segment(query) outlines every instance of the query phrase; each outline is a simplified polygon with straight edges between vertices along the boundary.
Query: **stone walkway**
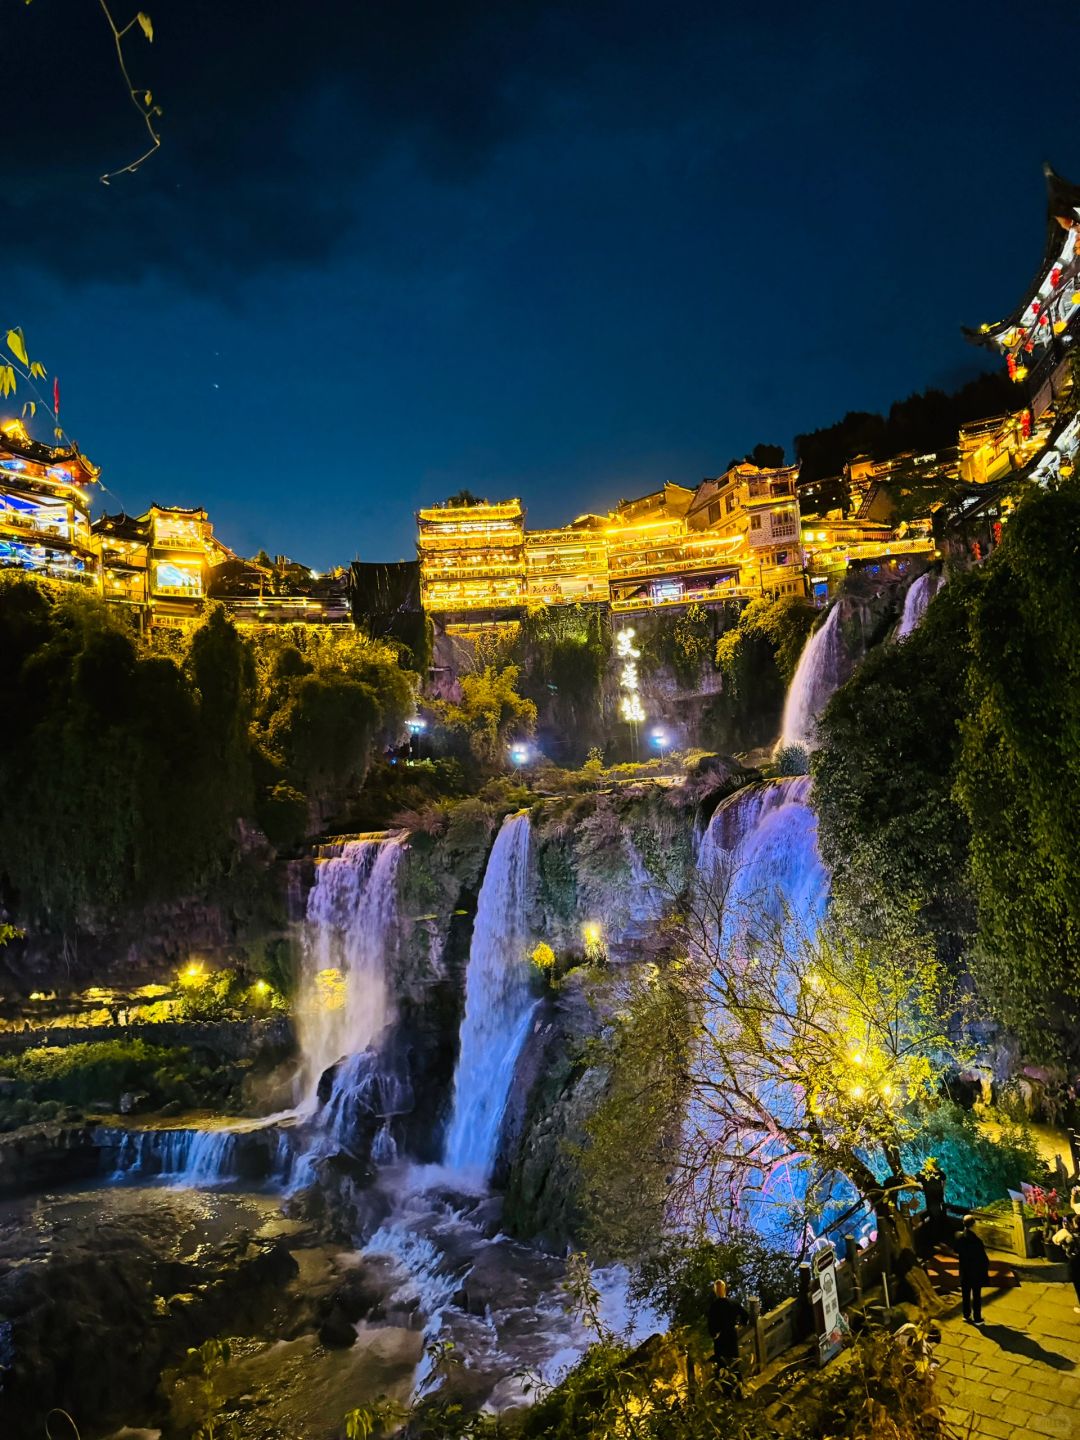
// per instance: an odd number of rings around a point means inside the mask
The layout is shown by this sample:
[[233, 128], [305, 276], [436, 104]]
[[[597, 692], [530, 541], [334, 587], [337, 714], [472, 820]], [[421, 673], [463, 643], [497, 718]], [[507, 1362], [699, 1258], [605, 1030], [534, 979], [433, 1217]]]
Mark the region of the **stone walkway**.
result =
[[962, 1436], [987, 1437], [991, 1440], [1024, 1440], [1028, 1437], [1046, 1437], [1050, 1440], [1080, 1440], [1080, 1316], [1072, 1311], [1076, 1298], [1064, 1266], [991, 1254], [992, 1260], [1011, 1267], [1020, 1283], [1012, 1288], [984, 1292], [982, 1328], [963, 1322], [958, 1296], [945, 1295], [946, 1302], [957, 1302], [941, 1319], [942, 1338], [934, 1354], [940, 1364], [939, 1379], [943, 1396], [947, 1397], [947, 1415]]

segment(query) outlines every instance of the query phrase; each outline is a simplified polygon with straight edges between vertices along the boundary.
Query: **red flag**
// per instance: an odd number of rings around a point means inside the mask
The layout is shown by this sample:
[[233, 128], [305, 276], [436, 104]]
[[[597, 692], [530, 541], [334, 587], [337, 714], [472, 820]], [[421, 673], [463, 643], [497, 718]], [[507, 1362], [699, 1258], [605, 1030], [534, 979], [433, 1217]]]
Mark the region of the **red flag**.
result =
[[54, 413], [54, 418], [59, 419], [60, 403], [60, 391], [58, 377], [54, 377], [53, 391]]

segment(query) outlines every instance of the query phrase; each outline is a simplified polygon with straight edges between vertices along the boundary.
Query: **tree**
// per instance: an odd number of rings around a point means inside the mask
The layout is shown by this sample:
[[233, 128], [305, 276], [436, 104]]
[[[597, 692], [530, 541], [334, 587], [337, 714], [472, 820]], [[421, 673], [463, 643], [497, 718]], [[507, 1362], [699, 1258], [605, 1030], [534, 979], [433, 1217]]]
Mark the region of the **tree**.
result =
[[882, 914], [875, 929], [857, 929], [831, 916], [816, 929], [805, 928], [773, 897], [757, 895], [735, 903], [732, 874], [722, 875], [687, 906], [669, 963], [639, 967], [621, 983], [609, 1046], [616, 1083], [595, 1116], [581, 1162], [590, 1181], [611, 1161], [610, 1142], [627, 1123], [618, 1091], [637, 1070], [635, 1037], [643, 1037], [652, 1066], [662, 1063], [670, 1091], [669, 1126], [679, 1097], [686, 1095], [680, 1144], [663, 1155], [669, 1179], [667, 1209], [684, 1225], [721, 1231], [748, 1221], [765, 1234], [827, 1214], [844, 1196], [883, 1205], [882, 1173], [900, 1168], [902, 1147], [916, 1134], [921, 1112], [934, 1105], [944, 1076], [963, 1052], [949, 1025], [959, 1008], [945, 968], [905, 916]]
[[818, 722], [819, 747], [813, 757], [814, 799], [822, 855], [832, 874], [834, 896], [844, 904], [866, 898], [874, 909], [881, 895], [915, 904], [949, 957], [958, 958], [973, 932], [974, 918], [967, 871], [969, 838], [967, 819], [952, 795], [960, 749], [970, 657], [969, 611], [981, 577], [974, 573], [954, 576], [929, 607], [920, 625], [903, 643], [877, 646], [833, 697]]
[[778, 732], [785, 694], [817, 612], [805, 601], [793, 595], [770, 601], [763, 596], [750, 601], [738, 614], [737, 622], [720, 636], [716, 646], [716, 663], [722, 673], [724, 689], [714, 713], [722, 728], [717, 742], [734, 748], [771, 742]]
[[971, 870], [978, 910], [978, 944], [972, 960], [974, 974], [1000, 1015], [1034, 1054], [1079, 1053], [1080, 977], [1075, 961], [1080, 939], [1080, 616], [1075, 602], [1080, 578], [1080, 483], [1071, 480], [1056, 491], [1034, 493], [1019, 506], [1000, 545], [988, 563], [971, 611], [971, 661], [955, 792], [971, 830]]
[[509, 739], [532, 736], [537, 713], [535, 704], [517, 693], [518, 672], [517, 666], [494, 667], [486, 665], [480, 673], [462, 676], [460, 683], [461, 698], [459, 702], [437, 701], [431, 706], [436, 722], [436, 741], [441, 740], [451, 751], [471, 757], [476, 764], [490, 769], [504, 762]]

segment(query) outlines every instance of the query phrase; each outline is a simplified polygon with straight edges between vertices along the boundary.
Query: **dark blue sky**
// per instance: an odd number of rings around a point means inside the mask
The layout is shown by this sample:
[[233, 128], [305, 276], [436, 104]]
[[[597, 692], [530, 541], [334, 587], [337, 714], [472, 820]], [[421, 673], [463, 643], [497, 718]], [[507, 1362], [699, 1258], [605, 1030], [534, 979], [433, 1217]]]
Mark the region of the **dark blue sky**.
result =
[[1042, 160], [1080, 178], [1080, 94], [1046, 38], [1072, 43], [1072, 5], [1044, 3], [1029, 21], [1015, 3], [811, 4], [418, 4], [403, 0], [143, 0], [154, 21], [155, 45], [130, 39], [132, 77], [163, 104], [163, 149], [138, 173], [101, 186], [98, 175], [139, 153], [139, 119], [127, 106], [99, 10], [93, 0], [6, 0], [0, 26], [5, 52], [5, 212], [1, 323], [23, 325], [34, 353], [61, 378], [65, 425], [104, 472], [108, 507], [138, 511], [152, 500], [209, 506], [221, 537], [243, 553], [285, 551], [316, 566], [413, 554], [413, 509], [466, 486], [492, 497], [522, 494], [533, 524], [555, 523], [671, 480], [692, 484], [760, 441], [778, 441], [928, 386], [961, 384], [983, 364], [958, 330], [1012, 309], [1041, 256], [1045, 220]]

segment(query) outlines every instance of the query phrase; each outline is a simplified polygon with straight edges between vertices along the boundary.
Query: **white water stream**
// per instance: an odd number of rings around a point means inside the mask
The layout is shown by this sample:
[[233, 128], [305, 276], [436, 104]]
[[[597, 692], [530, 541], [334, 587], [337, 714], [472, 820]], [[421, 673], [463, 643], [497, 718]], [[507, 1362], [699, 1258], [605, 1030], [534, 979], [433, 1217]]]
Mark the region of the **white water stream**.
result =
[[480, 892], [466, 976], [465, 1014], [461, 1029], [459, 1057], [454, 1080], [453, 1112], [445, 1147], [445, 1163], [450, 1168], [488, 1178], [495, 1160], [500, 1127], [516, 1064], [536, 1003], [532, 992], [526, 913], [532, 848], [529, 816], [525, 812], [508, 817], [503, 823], [492, 850]]

